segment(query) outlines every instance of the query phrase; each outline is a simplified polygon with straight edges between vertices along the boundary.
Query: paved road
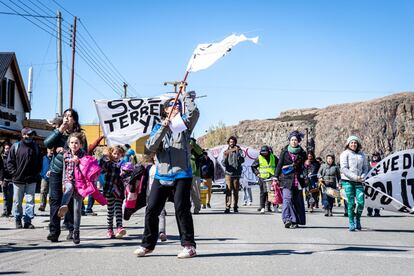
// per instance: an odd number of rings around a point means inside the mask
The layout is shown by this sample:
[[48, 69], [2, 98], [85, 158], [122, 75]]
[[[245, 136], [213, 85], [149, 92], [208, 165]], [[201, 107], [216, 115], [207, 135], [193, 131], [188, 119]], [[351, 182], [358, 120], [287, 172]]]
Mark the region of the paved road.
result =
[[[13, 219], [0, 218], [0, 274], [65, 275], [147, 275], [151, 273], [155, 275], [266, 275], [275, 274], [308, 275], [413, 275], [414, 267], [414, 217], [402, 216], [392, 213], [384, 212], [381, 218], [363, 218], [363, 232], [348, 233], [346, 220], [342, 215], [342, 208], [336, 208], [334, 217], [324, 217], [321, 211], [307, 215], [308, 222], [306, 227], [295, 229], [285, 229], [281, 221], [280, 214], [258, 214], [256, 205], [240, 208], [240, 214], [223, 214], [224, 199], [223, 194], [214, 193], [213, 196], [212, 209], [202, 210], [201, 214], [194, 216], [198, 257], [185, 260], [177, 260], [176, 255], [180, 249], [175, 220], [171, 203], [167, 203], [167, 229], [169, 240], [159, 244], [153, 254], [144, 258], [136, 258], [132, 253], [137, 246], [143, 231], [143, 209], [135, 215], [125, 225], [129, 234], [122, 240], [110, 240], [106, 238], [106, 215], [104, 207], [96, 207], [97, 217], [82, 217], [81, 236], [81, 245], [75, 246], [72, 242], [64, 241], [52, 244], [45, 239], [47, 232], [47, 213], [38, 213], [33, 223], [38, 227], [34, 230], [15, 230]], [[258, 199], [257, 190], [253, 198]]]

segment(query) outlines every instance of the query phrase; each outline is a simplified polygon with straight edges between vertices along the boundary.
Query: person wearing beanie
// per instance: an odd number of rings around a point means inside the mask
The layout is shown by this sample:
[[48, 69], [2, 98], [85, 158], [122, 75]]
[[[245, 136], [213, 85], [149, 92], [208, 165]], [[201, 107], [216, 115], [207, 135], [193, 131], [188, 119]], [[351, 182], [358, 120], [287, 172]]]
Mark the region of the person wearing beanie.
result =
[[303, 134], [297, 131], [293, 131], [288, 135], [289, 145], [284, 148], [281, 152], [274, 176], [279, 180], [282, 191], [283, 199], [282, 218], [285, 228], [296, 228], [300, 225], [306, 225], [306, 220], [304, 202], [302, 190], [305, 188], [304, 165], [306, 158], [306, 153], [299, 144], [303, 138]]
[[[345, 149], [340, 156], [341, 185], [345, 190], [348, 202], [348, 209], [349, 231], [362, 230], [360, 219], [364, 208], [364, 188], [363, 183], [369, 168], [367, 159], [362, 150], [361, 140], [356, 135], [348, 137]], [[357, 206], [354, 204], [356, 199]], [[355, 212], [355, 207], [356, 209], [356, 215]]]
[[257, 176], [259, 180], [260, 194], [260, 208], [257, 210], [264, 214], [265, 210], [267, 204], [267, 211], [272, 213], [271, 206], [271, 202], [268, 201], [268, 191], [267, 186], [265, 181], [270, 179], [274, 176], [276, 167], [278, 160], [276, 156], [270, 152], [269, 146], [264, 145], [261, 148], [258, 158], [252, 163], [251, 167], [253, 172]]

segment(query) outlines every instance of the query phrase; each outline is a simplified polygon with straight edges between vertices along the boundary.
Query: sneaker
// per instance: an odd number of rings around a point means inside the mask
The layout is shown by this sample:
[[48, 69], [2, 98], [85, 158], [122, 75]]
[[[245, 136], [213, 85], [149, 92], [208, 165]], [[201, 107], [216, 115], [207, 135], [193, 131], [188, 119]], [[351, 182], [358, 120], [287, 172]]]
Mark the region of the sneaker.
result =
[[246, 206], [247, 204], [245, 201], [242, 206]]
[[349, 227], [349, 231], [351, 232], [355, 231], [356, 227], [355, 228], [355, 224], [350, 224]]
[[206, 205], [202, 205], [202, 209], [206, 209]]
[[49, 233], [47, 237], [47, 241], [48, 240], [52, 242], [58, 242], [58, 237], [55, 235], [51, 233]]
[[44, 212], [45, 211], [45, 207], [44, 206], [40, 206], [38, 209], [38, 211]]
[[68, 230], [70, 231], [69, 232], [66, 238], [66, 240], [69, 240], [67, 241], [72, 240], [73, 240], [73, 231]]
[[177, 258], [182, 259], [187, 258], [191, 258], [196, 256], [196, 250], [194, 246], [185, 246], [181, 252], [179, 254], [178, 252]]
[[107, 229], [107, 234], [106, 234], [108, 238], [112, 239], [116, 237], [115, 236], [113, 230], [114, 229]]
[[224, 212], [226, 214], [230, 213], [230, 209], [228, 208], [226, 208]]
[[161, 232], [159, 235], [159, 237], [162, 243], [163, 242], [167, 241], [167, 235], [165, 233]]
[[25, 222], [23, 228], [26, 229], [35, 229], [35, 226], [29, 222]]
[[256, 210], [260, 212], [262, 209], [263, 208], [259, 208]]
[[16, 229], [20, 229], [23, 228], [21, 220], [16, 220]]
[[153, 250], [148, 249], [141, 246], [139, 246], [138, 249], [136, 249], [133, 253], [139, 257], [143, 257], [152, 252]]
[[294, 229], [298, 228], [298, 224], [294, 223], [291, 223], [293, 224], [289, 227], [292, 229]]
[[248, 206], [251, 206], [252, 204], [252, 202], [248, 202]]
[[58, 212], [58, 216], [61, 218], [63, 218], [67, 212], [68, 210], [68, 205], [63, 205], [59, 208]]
[[122, 227], [118, 227], [115, 235], [115, 238], [120, 239], [122, 239], [125, 234], [126, 234], [126, 230], [121, 226]]
[[210, 203], [207, 203], [207, 208], [211, 208], [211, 207]]
[[287, 220], [284, 225], [286, 229], [287, 228], [291, 228], [290, 227], [292, 224], [293, 223], [289, 220]]
[[238, 213], [238, 208], [236, 206], [234, 209], [234, 213]]
[[199, 214], [200, 212], [200, 210], [196, 209], [194, 209], [193, 214]]
[[8, 214], [6, 213], [2, 213], [1, 217], [8, 217]]
[[260, 212], [261, 214], [265, 214], [265, 208], [261, 208]]

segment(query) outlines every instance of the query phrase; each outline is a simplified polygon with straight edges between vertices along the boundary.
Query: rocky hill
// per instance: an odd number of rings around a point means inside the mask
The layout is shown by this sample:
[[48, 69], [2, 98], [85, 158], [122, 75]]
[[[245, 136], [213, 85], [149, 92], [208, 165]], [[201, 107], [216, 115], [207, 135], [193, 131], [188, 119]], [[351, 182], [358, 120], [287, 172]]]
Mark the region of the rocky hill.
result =
[[[346, 139], [351, 134], [359, 136], [362, 140], [364, 151], [370, 155], [373, 151], [379, 151], [384, 155], [397, 151], [414, 147], [414, 92], [408, 92], [393, 95], [369, 101], [328, 106], [322, 109], [313, 108], [289, 110], [280, 114], [278, 118], [263, 120], [245, 120], [234, 126], [229, 126], [230, 132], [238, 137], [239, 143], [257, 148], [264, 144], [271, 145], [278, 155], [281, 148], [287, 145], [287, 135], [293, 130], [298, 130], [304, 133], [308, 132], [308, 148], [313, 148], [317, 156], [325, 156], [329, 153], [333, 153], [338, 157], [343, 150]], [[306, 148], [306, 138], [301, 145]], [[199, 140], [203, 145], [203, 136]]]

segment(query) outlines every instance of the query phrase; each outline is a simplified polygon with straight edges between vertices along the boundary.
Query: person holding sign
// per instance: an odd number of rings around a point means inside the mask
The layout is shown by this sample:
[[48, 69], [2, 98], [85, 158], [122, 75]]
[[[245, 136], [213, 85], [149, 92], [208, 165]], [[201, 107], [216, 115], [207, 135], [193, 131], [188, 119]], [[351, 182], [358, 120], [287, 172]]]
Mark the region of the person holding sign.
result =
[[[156, 170], [145, 213], [145, 226], [141, 245], [133, 252], [139, 257], [143, 257], [152, 252], [156, 245], [159, 235], [159, 216], [165, 205], [168, 196], [173, 192], [174, 194], [174, 204], [179, 233], [183, 250], [176, 256], [179, 258], [190, 258], [196, 256], [196, 244], [194, 238], [194, 227], [191, 212], [191, 207], [190, 194], [192, 182], [191, 154], [190, 143], [191, 134], [199, 118], [199, 111], [194, 102], [194, 96], [184, 92], [179, 100], [170, 99], [165, 102], [162, 122], [155, 125], [147, 141], [145, 146], [148, 151], [156, 154]], [[183, 87], [179, 87], [181, 92]]]
[[[364, 207], [364, 187], [363, 183], [369, 168], [367, 159], [365, 155], [362, 151], [361, 140], [356, 136], [350, 136], [347, 140], [345, 151], [341, 153], [340, 158], [341, 184], [345, 190], [348, 202], [348, 209], [349, 231], [361, 230], [361, 224], [360, 220]], [[355, 205], [355, 199], [357, 203], [357, 208]], [[355, 213], [355, 206], [356, 208], [356, 216]]]

